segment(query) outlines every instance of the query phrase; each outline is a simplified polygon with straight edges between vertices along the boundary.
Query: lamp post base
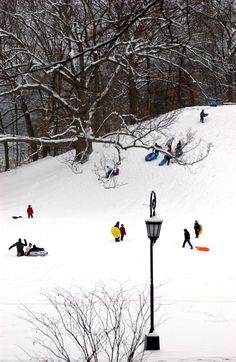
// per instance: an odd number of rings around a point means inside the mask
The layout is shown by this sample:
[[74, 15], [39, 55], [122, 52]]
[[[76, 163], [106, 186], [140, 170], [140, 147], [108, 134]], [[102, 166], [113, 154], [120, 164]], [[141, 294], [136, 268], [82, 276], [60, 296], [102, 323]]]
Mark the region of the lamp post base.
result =
[[145, 350], [160, 350], [160, 343], [159, 336], [154, 333], [154, 334], [149, 333], [151, 334], [145, 336]]

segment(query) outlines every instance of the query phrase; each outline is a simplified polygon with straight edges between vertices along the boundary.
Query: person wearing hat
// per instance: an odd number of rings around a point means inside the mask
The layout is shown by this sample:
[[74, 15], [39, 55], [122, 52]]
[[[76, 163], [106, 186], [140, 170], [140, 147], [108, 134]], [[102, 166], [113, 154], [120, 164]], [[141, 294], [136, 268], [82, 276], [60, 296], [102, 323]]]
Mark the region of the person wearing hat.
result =
[[190, 234], [188, 230], [186, 229], [184, 229], [184, 242], [182, 246], [184, 248], [186, 243], [188, 243], [191, 248], [192, 250], [193, 248], [193, 247], [190, 241]]
[[200, 228], [200, 225], [196, 219], [194, 225], [195, 237], [198, 238], [200, 230], [201, 226]]

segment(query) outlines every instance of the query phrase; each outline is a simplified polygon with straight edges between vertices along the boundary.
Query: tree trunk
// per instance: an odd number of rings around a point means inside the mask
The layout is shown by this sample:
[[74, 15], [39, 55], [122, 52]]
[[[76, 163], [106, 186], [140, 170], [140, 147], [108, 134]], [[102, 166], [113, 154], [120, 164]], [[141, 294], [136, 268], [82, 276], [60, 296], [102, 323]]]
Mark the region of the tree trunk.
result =
[[[31, 119], [30, 114], [28, 110], [28, 107], [23, 97], [21, 101], [22, 109], [23, 113], [24, 113], [26, 125], [27, 132], [29, 137], [35, 137], [34, 131]], [[31, 144], [30, 147], [30, 152], [32, 153], [32, 157], [33, 161], [37, 161], [38, 160], [37, 145], [35, 144]]]
[[[8, 142], [6, 141], [7, 142], [3, 142], [4, 149], [5, 163], [5, 171], [8, 171], [10, 169], [9, 154]], [[1, 112], [0, 114], [0, 127], [2, 131], [2, 133], [4, 133], [4, 129], [2, 119]]]

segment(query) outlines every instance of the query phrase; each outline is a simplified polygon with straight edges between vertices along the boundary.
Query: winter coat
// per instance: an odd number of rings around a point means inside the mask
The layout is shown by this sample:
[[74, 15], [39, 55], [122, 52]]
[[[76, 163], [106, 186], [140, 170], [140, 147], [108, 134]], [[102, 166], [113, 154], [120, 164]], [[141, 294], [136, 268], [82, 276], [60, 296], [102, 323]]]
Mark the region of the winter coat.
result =
[[28, 246], [25, 250], [25, 255], [28, 255], [29, 252], [32, 248], [32, 246]]
[[203, 109], [200, 113], [200, 121], [203, 122], [204, 122], [204, 117], [208, 116], [208, 114], [204, 112], [204, 111]]
[[196, 221], [195, 220], [194, 226], [194, 230], [197, 232], [201, 231], [200, 230], [200, 224]]
[[119, 228], [119, 224], [121, 223], [118, 222], [113, 226]]
[[179, 141], [177, 145], [176, 144], [175, 153], [176, 157], [180, 157], [183, 153], [182, 149], [182, 145], [180, 141]]
[[190, 239], [190, 234], [187, 229], [184, 229], [184, 239], [185, 241], [189, 241]]
[[31, 216], [33, 215], [33, 210], [31, 206], [30, 205], [27, 209], [27, 214]]
[[126, 231], [124, 226], [122, 226], [121, 225], [120, 230], [121, 235], [126, 235]]
[[18, 241], [18, 242], [15, 243], [9, 247], [9, 250], [14, 247], [18, 248], [17, 249], [17, 253], [24, 255], [24, 246], [27, 246], [27, 242], [24, 238], [24, 242], [23, 244], [20, 238]]

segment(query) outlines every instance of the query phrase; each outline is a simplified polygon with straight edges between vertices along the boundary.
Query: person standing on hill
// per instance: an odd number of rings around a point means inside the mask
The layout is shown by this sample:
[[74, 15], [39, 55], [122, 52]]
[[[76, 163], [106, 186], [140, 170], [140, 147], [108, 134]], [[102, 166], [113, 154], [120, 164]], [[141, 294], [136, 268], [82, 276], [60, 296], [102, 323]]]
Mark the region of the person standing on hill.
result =
[[184, 242], [182, 246], [184, 248], [186, 243], [188, 243], [191, 248], [192, 250], [193, 248], [193, 247], [190, 241], [190, 234], [188, 230], [186, 229], [184, 229]]
[[124, 224], [121, 224], [120, 230], [121, 236], [121, 240], [122, 242], [125, 234], [126, 236], [126, 230], [124, 226]]
[[18, 240], [19, 241], [15, 243], [9, 247], [9, 250], [14, 247], [18, 248], [17, 249], [17, 256], [23, 256], [25, 255], [24, 250], [24, 246], [27, 246], [27, 242], [25, 238], [24, 240], [24, 242], [23, 244], [20, 237]]
[[[167, 161], [167, 165], [169, 165], [170, 164], [171, 156], [170, 156], [166, 154], [164, 157]], [[172, 148], [171, 144], [168, 144], [167, 146], [167, 150], [171, 155], [172, 153]]]
[[31, 205], [28, 205], [27, 212], [28, 218], [33, 218], [33, 209]]
[[179, 141], [176, 146], [175, 149], [175, 155], [177, 158], [182, 156], [183, 154], [182, 145], [181, 141]]
[[201, 227], [197, 220], [196, 219], [194, 225], [195, 237], [198, 238]]
[[203, 123], [204, 123], [204, 118], [209, 115], [203, 111], [205, 110], [203, 108], [202, 111], [200, 113], [200, 122]]
[[[117, 223], [113, 226], [119, 229], [120, 231], [120, 222], [115, 222]], [[116, 237], [115, 240], [117, 242], [121, 241], [120, 240], [120, 237]]]

